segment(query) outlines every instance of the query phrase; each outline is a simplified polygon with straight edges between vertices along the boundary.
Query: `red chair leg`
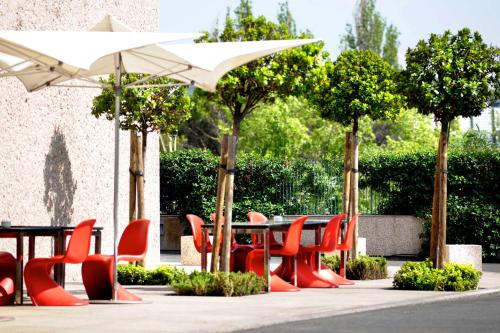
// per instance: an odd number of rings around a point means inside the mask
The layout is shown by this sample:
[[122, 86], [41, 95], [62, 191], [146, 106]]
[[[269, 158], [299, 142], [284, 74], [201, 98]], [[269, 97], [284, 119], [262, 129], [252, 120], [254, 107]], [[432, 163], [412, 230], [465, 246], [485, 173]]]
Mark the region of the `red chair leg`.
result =
[[352, 285], [356, 284], [354, 282], [343, 277], [339, 275], [327, 267], [323, 265], [321, 265], [321, 269], [318, 273], [321, 278], [332, 283], [339, 285]]
[[297, 285], [302, 288], [338, 288], [338, 285], [330, 281], [325, 279], [319, 274], [310, 267], [306, 262], [302, 260], [297, 260]]
[[[260, 276], [264, 276], [264, 270], [263, 265], [264, 253], [262, 249], [258, 249], [252, 251], [248, 253], [246, 260], [246, 271], [249, 272], [251, 271], [255, 273]], [[272, 292], [283, 292], [300, 291], [300, 289], [285, 281], [275, 273], [273, 271], [270, 278], [270, 288]]]
[[27, 290], [34, 305], [43, 306], [73, 306], [88, 305], [88, 301], [82, 300], [72, 295], [60, 286], [51, 278], [49, 273], [52, 267], [57, 261], [46, 258], [36, 258], [29, 261], [25, 268], [24, 274]]
[[[82, 278], [89, 300], [108, 300], [112, 299], [113, 267], [113, 257], [106, 255], [92, 255], [87, 258], [82, 265]], [[118, 284], [117, 287], [117, 299], [124, 301], [141, 301], [142, 299], [136, 295], [130, 292]]]

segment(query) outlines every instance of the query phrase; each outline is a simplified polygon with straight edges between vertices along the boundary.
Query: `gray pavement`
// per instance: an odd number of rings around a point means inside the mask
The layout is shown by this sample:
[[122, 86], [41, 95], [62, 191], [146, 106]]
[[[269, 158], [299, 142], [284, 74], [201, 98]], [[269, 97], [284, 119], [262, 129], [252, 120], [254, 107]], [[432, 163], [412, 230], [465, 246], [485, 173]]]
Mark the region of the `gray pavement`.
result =
[[[0, 316], [15, 316], [15, 321], [0, 322], [0, 332], [28, 332], [32, 333], [47, 332], [204, 332], [231, 332], [296, 321], [335, 316], [342, 316], [369, 311], [405, 306], [500, 292], [500, 274], [498, 270], [499, 265], [485, 266], [485, 271], [480, 283], [479, 290], [462, 293], [409, 291], [393, 290], [391, 279], [368, 281], [356, 281], [355, 286], [343, 286], [337, 289], [303, 289], [299, 292], [291, 293], [272, 293], [253, 296], [226, 298], [222, 297], [199, 297], [177, 296], [167, 286], [129, 287], [132, 291], [144, 298], [145, 304], [132, 305], [128, 304], [100, 305], [95, 304], [83, 307], [41, 307], [35, 308], [29, 305], [0, 307]], [[80, 283], [67, 284], [69, 289], [84, 298], [85, 294]]]

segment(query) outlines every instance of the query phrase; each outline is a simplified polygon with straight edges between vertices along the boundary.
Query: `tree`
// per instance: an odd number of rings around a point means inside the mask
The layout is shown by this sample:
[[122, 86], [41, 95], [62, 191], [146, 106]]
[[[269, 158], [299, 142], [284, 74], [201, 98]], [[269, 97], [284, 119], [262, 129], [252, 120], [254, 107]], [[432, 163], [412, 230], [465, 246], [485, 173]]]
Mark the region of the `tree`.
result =
[[380, 14], [376, 9], [376, 0], [358, 0], [354, 16], [354, 27], [350, 24], [346, 24], [346, 32], [341, 41], [344, 49], [359, 50], [370, 50], [378, 54], [393, 66], [398, 68], [398, 58], [397, 56], [399, 44], [399, 33], [396, 27], [392, 25], [387, 26], [386, 20]]
[[297, 34], [296, 25], [295, 21], [289, 8], [288, 0], [279, 3], [279, 11], [277, 17], [278, 23], [286, 25], [290, 34], [295, 35]]
[[[374, 120], [379, 119], [391, 119], [400, 111], [404, 103], [404, 99], [398, 92], [396, 77], [396, 70], [373, 51], [368, 50], [360, 51], [352, 50], [342, 52], [336, 61], [325, 65], [324, 72], [327, 78], [327, 83], [318, 87], [311, 96], [310, 101], [318, 107], [322, 117], [338, 122], [345, 126], [352, 126], [352, 133], [346, 136], [346, 153], [344, 169], [344, 211], [352, 217], [357, 211], [357, 190], [358, 132], [360, 119], [366, 116]], [[355, 239], [352, 256], [357, 257], [356, 241], [358, 233], [355, 231]]]
[[[137, 151], [137, 166], [131, 170], [136, 170], [138, 192], [139, 202], [139, 208], [138, 217], [143, 217], [144, 205], [141, 191], [144, 187], [144, 167], [146, 159], [147, 141], [148, 133], [162, 130], [170, 133], [190, 117], [190, 110], [191, 102], [185, 88], [173, 87], [143, 88], [123, 89], [121, 93], [120, 118], [120, 129], [141, 133], [142, 139], [140, 153], [138, 148], [131, 147], [131, 152]], [[113, 88], [106, 88], [97, 96], [93, 100], [92, 114], [97, 118], [103, 116], [110, 120], [114, 120], [114, 110], [115, 98]], [[126, 74], [121, 77], [124, 84], [134, 82], [141, 78], [143, 74]], [[151, 82], [151, 84], [168, 84], [170, 80], [163, 78]], [[115, 77], [111, 75], [107, 82], [113, 87]], [[131, 191], [131, 201], [135, 204], [135, 191]], [[133, 145], [135, 135], [132, 135], [131, 144]]]
[[490, 47], [483, 42], [481, 35], [477, 32], [472, 33], [467, 27], [454, 34], [448, 31], [441, 35], [432, 34], [427, 41], [421, 40], [417, 43], [416, 47], [407, 51], [406, 56], [407, 67], [403, 72], [405, 92], [409, 103], [415, 107], [423, 114], [433, 114], [435, 121], [441, 122], [441, 129], [437, 157], [434, 189], [430, 257], [436, 267], [442, 267], [445, 259], [444, 254], [446, 242], [447, 156], [450, 123], [458, 116], [468, 117], [477, 116], [499, 95], [500, 85], [500, 50], [495, 47]]
[[[232, 137], [224, 140], [221, 146], [221, 161], [219, 170], [216, 211], [217, 220], [214, 232], [214, 242], [211, 271], [217, 270], [217, 260], [219, 252], [221, 223], [219, 219], [223, 216], [222, 205], [226, 203], [223, 245], [224, 250], [221, 259], [223, 270], [227, 272], [229, 268], [231, 222], [232, 216], [232, 191], [234, 176], [233, 172], [236, 153], [236, 143], [240, 130], [241, 123], [259, 104], [272, 102], [277, 98], [283, 96], [304, 94], [312, 85], [323, 59], [322, 43], [315, 43], [291, 50], [282, 52], [264, 57], [237, 68], [228, 73], [219, 81], [216, 92], [206, 95], [208, 99], [228, 109], [232, 117]], [[251, 4], [250, 0], [241, 0], [234, 19], [227, 15], [223, 31], [218, 35], [206, 33], [198, 42], [231, 41], [244, 41], [290, 39], [296, 37], [289, 33], [287, 25], [270, 22], [263, 16], [256, 17], [252, 15]], [[300, 37], [309, 37], [304, 35]]]

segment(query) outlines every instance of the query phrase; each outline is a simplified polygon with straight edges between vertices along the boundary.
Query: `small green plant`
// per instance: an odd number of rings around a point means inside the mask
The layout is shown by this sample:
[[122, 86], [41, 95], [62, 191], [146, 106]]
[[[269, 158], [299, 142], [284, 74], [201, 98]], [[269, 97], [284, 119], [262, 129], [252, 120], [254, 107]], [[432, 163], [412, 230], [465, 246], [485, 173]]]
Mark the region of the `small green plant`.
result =
[[173, 281], [178, 279], [184, 272], [183, 270], [168, 266], [160, 266], [156, 269], [148, 270], [141, 266], [137, 266], [130, 264], [118, 265], [118, 283], [125, 285], [164, 285], [169, 284]]
[[[360, 256], [356, 259], [347, 261], [346, 266], [346, 276], [348, 279], [363, 280], [382, 279], [387, 278], [387, 260], [383, 257]], [[340, 267], [340, 260], [338, 256], [327, 256], [322, 258], [322, 263], [327, 266], [332, 270], [339, 273]]]
[[444, 291], [464, 291], [477, 289], [481, 273], [475, 269], [470, 265], [447, 263], [443, 269], [434, 269], [431, 261], [427, 260], [423, 262], [405, 262], [394, 278], [393, 283], [394, 288], [398, 289], [419, 290]]
[[208, 296], [239, 296], [259, 294], [265, 286], [265, 280], [252, 272], [248, 273], [236, 273], [232, 272], [228, 274], [221, 272], [214, 273], [194, 271], [190, 274], [185, 273], [180, 275], [177, 280], [171, 282], [171, 286], [175, 289], [178, 294], [183, 295]]

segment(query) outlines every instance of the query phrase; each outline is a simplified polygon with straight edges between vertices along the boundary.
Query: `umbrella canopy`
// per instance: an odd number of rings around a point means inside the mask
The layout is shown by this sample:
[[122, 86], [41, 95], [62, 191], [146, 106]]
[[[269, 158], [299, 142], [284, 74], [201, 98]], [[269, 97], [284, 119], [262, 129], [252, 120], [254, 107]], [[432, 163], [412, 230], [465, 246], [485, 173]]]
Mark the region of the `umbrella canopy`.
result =
[[[93, 82], [99, 86], [105, 85], [95, 77], [111, 74], [115, 74], [115, 128], [114, 199], [114, 259], [116, 263], [117, 243], [119, 163], [119, 118], [121, 79], [122, 73], [143, 73], [152, 75], [125, 87], [139, 86], [151, 79], [166, 76], [185, 83], [193, 84], [205, 90], [214, 91], [218, 80], [226, 73], [234, 68], [263, 56], [279, 51], [318, 41], [314, 39], [248, 42], [163, 45], [158, 43], [174, 42], [185, 39], [192, 39], [200, 36], [200, 34], [141, 33], [126, 31], [130, 29], [108, 15], [89, 32], [39, 31], [0, 31], [0, 76], [16, 76], [30, 92], [48, 86], [61, 86], [65, 81], [76, 79]], [[114, 265], [113, 299], [116, 299], [116, 265]]]

